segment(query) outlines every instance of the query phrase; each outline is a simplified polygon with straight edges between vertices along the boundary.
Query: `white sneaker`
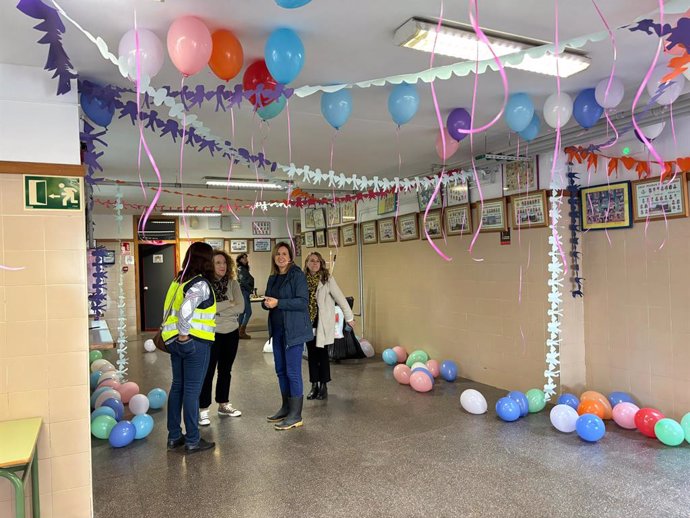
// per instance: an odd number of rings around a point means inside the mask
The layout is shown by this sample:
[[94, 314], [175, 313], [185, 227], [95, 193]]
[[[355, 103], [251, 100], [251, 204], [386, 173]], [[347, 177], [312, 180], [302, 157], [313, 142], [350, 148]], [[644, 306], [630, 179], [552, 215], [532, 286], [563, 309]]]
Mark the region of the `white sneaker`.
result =
[[202, 426], [206, 426], [210, 425], [209, 411], [207, 407], [206, 409], [200, 409], [199, 416], [199, 425]]
[[218, 411], [219, 415], [224, 415], [232, 417], [238, 417], [242, 415], [242, 411], [235, 409], [230, 402], [219, 404], [219, 409]]

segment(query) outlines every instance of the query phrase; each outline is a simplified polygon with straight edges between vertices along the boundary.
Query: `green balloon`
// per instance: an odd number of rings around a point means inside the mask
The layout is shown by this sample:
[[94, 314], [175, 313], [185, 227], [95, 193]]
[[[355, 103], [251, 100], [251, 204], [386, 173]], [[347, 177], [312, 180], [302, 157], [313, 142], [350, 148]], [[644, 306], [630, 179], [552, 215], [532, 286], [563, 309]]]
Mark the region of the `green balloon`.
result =
[[685, 438], [685, 439], [689, 444], [690, 442], [690, 413], [688, 413], [682, 418], [681, 422], [681, 426], [684, 432]]
[[658, 439], [664, 444], [668, 446], [677, 446], [681, 444], [685, 438], [685, 434], [682, 425], [670, 418], [663, 418], [655, 424], [654, 432]]
[[545, 408], [546, 403], [545, 396], [543, 391], [539, 389], [531, 389], [526, 392], [526, 396], [528, 401], [528, 405], [529, 413], [535, 413], [539, 412]]
[[406, 362], [407, 366], [410, 367], [417, 362], [426, 363], [429, 359], [428, 354], [422, 350], [416, 350], [410, 354]]
[[90, 364], [99, 359], [102, 359], [103, 356], [100, 350], [94, 350], [89, 352], [89, 364]]
[[112, 430], [118, 422], [114, 418], [108, 415], [101, 415], [94, 418], [91, 422], [91, 432], [94, 437], [101, 439], [108, 439], [109, 436]]

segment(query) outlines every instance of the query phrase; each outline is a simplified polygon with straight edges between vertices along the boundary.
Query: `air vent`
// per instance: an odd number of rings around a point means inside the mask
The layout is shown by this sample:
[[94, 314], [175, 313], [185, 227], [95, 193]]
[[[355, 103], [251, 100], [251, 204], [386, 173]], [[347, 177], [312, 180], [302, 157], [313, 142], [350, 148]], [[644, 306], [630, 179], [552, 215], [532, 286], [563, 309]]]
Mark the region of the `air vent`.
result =
[[174, 241], [176, 238], [176, 226], [177, 222], [175, 219], [171, 220], [167, 219], [149, 219], [143, 231], [138, 231], [138, 239], [144, 241]]

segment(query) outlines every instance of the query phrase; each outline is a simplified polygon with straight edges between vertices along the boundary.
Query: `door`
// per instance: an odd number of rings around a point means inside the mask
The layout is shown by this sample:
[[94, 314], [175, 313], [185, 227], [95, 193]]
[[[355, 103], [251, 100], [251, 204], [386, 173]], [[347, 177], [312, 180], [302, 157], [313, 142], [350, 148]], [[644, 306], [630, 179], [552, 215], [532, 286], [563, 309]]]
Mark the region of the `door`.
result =
[[176, 255], [176, 245], [172, 244], [160, 245], [151, 245], [139, 244], [139, 262], [140, 280], [139, 284], [141, 305], [141, 329], [147, 331], [157, 331], [162, 323], [166, 293], [176, 273], [175, 259]]

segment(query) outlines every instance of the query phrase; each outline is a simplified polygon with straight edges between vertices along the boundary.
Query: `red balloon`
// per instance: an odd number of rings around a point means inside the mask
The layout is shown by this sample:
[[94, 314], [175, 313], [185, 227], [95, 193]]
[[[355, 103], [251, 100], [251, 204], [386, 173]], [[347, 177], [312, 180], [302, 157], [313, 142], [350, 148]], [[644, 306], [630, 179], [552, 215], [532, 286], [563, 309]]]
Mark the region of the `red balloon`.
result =
[[665, 417], [660, 411], [652, 408], [641, 408], [636, 414], [634, 420], [637, 429], [644, 435], [651, 438], [656, 438], [655, 430], [655, 426], [657, 422]]
[[[268, 69], [264, 60], [260, 60], [253, 63], [246, 69], [243, 78], [243, 86], [244, 90], [256, 90], [261, 84], [264, 90], [274, 90], [277, 84], [276, 80], [272, 77]], [[260, 103], [258, 103], [255, 95], [252, 95], [248, 100], [257, 108], [265, 107], [276, 99], [270, 99], [262, 94], [260, 97]]]

